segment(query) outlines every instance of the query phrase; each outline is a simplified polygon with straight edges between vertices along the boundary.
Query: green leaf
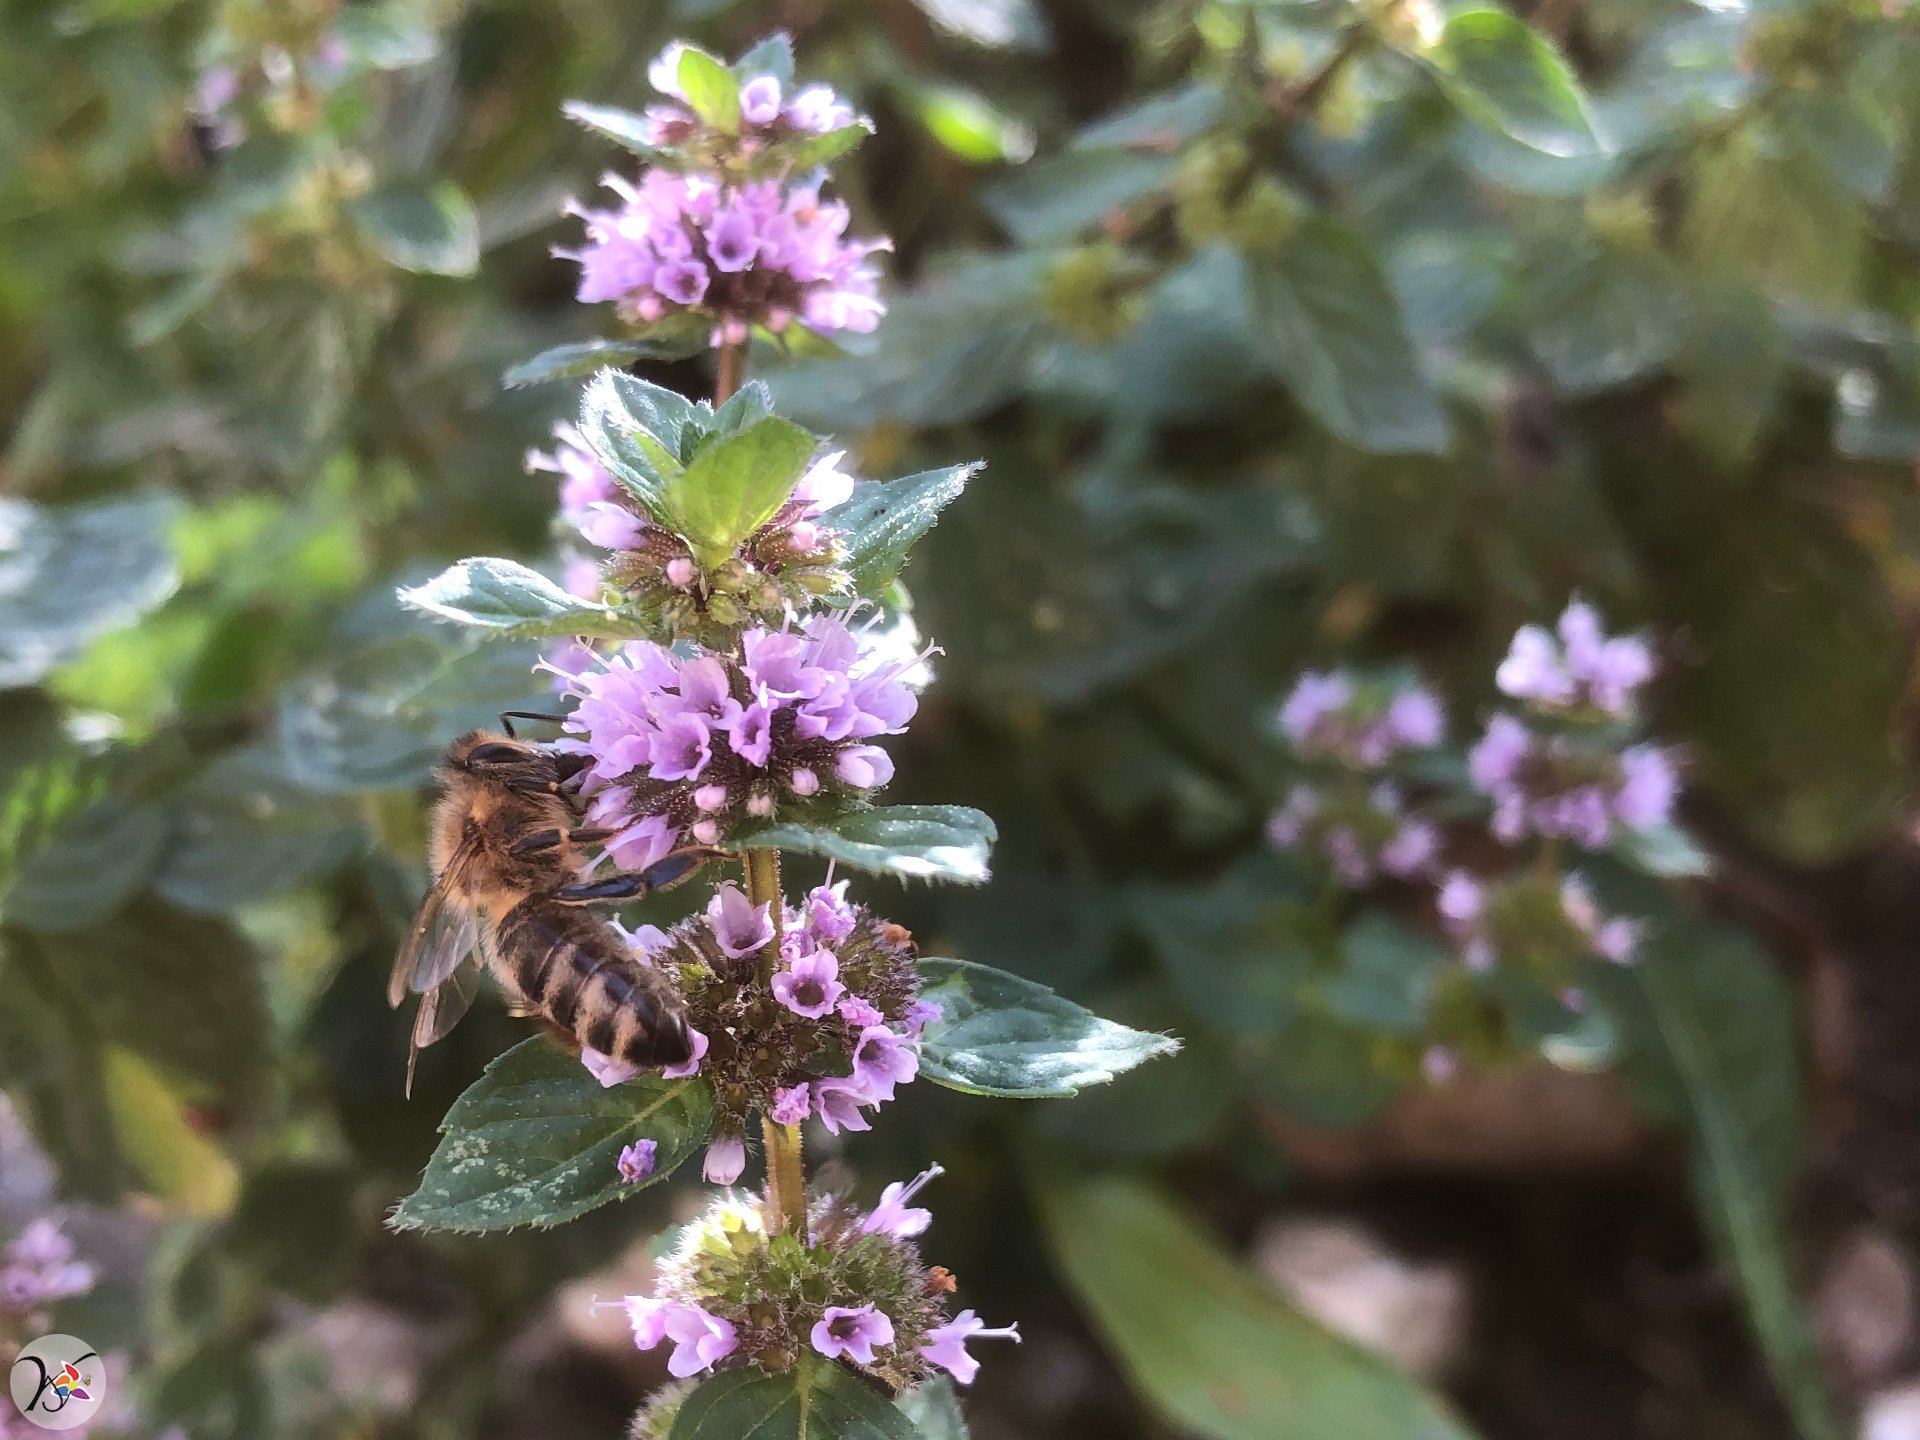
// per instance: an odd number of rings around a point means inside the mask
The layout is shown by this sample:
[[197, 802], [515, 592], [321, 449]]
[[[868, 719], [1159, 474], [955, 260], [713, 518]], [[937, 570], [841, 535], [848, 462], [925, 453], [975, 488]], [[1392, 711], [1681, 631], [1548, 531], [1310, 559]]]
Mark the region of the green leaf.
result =
[[1437, 395], [1420, 366], [1386, 276], [1362, 236], [1339, 221], [1317, 215], [1304, 221], [1288, 238], [1281, 256], [1250, 268], [1250, 295], [1258, 338], [1270, 366], [1303, 408], [1343, 440], [1375, 453], [1440, 453], [1449, 445], [1449, 424]]
[[345, 862], [364, 842], [351, 802], [313, 794], [290, 783], [276, 749], [262, 745], [231, 752], [208, 766], [178, 793], [173, 831], [152, 884], [157, 892], [186, 909], [202, 912], [223, 912], [294, 889]]
[[849, 555], [847, 566], [857, 596], [875, 598], [895, 579], [915, 542], [935, 525], [941, 511], [960, 495], [969, 479], [983, 467], [979, 462], [921, 473], [887, 482], [858, 483], [847, 501], [823, 517], [822, 523], [846, 532]]
[[588, 129], [613, 140], [647, 161], [655, 163], [671, 162], [673, 154], [656, 147], [648, 138], [653, 128], [645, 116], [614, 107], [572, 100], [563, 103], [562, 110], [565, 116]]
[[920, 1440], [969, 1440], [969, 1433], [953, 1382], [948, 1376], [940, 1375], [901, 1395], [895, 1404], [913, 1424]]
[[690, 45], [682, 51], [676, 76], [688, 103], [704, 122], [718, 130], [731, 134], [738, 131], [741, 119], [740, 98], [740, 81], [714, 57]]
[[662, 516], [664, 487], [690, 451], [692, 438], [705, 432], [711, 417], [702, 418], [704, 408], [674, 392], [611, 368], [597, 375], [582, 394], [580, 434], [616, 480], [652, 514]]
[[1116, 210], [1123, 210], [1172, 182], [1178, 160], [1170, 154], [1113, 147], [1062, 152], [1027, 162], [986, 188], [981, 199], [988, 209], [1023, 245], [1036, 246], [1067, 240], [1096, 225]]
[[731, 844], [744, 849], [776, 848], [817, 855], [864, 870], [907, 877], [981, 883], [988, 878], [988, 852], [998, 833], [991, 819], [975, 809], [949, 805], [885, 806], [852, 812], [821, 824], [803, 823], [780, 824], [737, 839]]
[[1085, 1086], [1101, 1084], [1150, 1059], [1177, 1052], [1179, 1041], [1107, 1021], [1040, 984], [994, 968], [963, 960], [921, 959], [922, 997], [940, 1004], [943, 1015], [926, 1028], [922, 1050], [922, 1073], [942, 1085], [971, 1094], [1017, 1098], [1040, 1098], [1072, 1096]]
[[506, 388], [515, 389], [556, 380], [583, 378], [611, 365], [621, 365], [655, 354], [645, 341], [606, 339], [602, 338], [553, 347], [515, 365], [504, 373], [503, 382]]
[[751, 1367], [730, 1371], [704, 1381], [679, 1405], [667, 1440], [921, 1440], [911, 1420], [879, 1391], [842, 1366], [804, 1357], [793, 1371], [770, 1375]]
[[1318, 1326], [1275, 1295], [1171, 1203], [1139, 1181], [1110, 1180], [1040, 1186], [1039, 1206], [1052, 1254], [1113, 1354], [1142, 1398], [1175, 1430], [1211, 1440], [1276, 1440], [1280, 1437], [1340, 1436], [1340, 1440], [1469, 1440], [1471, 1433], [1437, 1396], [1379, 1359]]
[[1797, 1160], [1802, 1105], [1796, 1001], [1773, 958], [1749, 938], [1736, 932], [1686, 921], [1668, 926], [1649, 941], [1632, 969], [1606, 972], [1607, 990], [1622, 992], [1640, 1019], [1642, 1050], [1650, 1050], [1665, 1088], [1677, 1096], [1692, 1136], [1695, 1191], [1709, 1233], [1739, 1281], [1763, 1352], [1801, 1435], [1810, 1440], [1835, 1440], [1843, 1433], [1828, 1395], [1810, 1325], [1793, 1290], [1794, 1266], [1787, 1249], [1787, 1192]]
[[1594, 129], [1588, 101], [1569, 65], [1549, 41], [1503, 10], [1489, 7], [1464, 10], [1449, 16], [1439, 41], [1427, 55], [1458, 107], [1471, 118], [1534, 149], [1558, 157], [1587, 157], [1607, 149]]
[[423, 185], [396, 186], [376, 192], [355, 203], [354, 218], [380, 253], [392, 264], [411, 272], [466, 277], [478, 269], [480, 246], [478, 221], [467, 195], [449, 180]]
[[1688, 328], [1688, 304], [1664, 260], [1656, 253], [1606, 245], [1589, 235], [1553, 236], [1537, 247], [1528, 270], [1525, 314], [1534, 351], [1561, 389], [1585, 393], [1631, 382], [1649, 375], [1671, 357]]
[[192, 915], [143, 895], [106, 920], [81, 929], [23, 937], [17, 946], [20, 975], [8, 968], [9, 983], [24, 976], [55, 1010], [71, 1013], [77, 1030], [91, 1038], [115, 1043], [147, 1060], [187, 1091], [184, 1098], [242, 1109], [261, 1103], [269, 1027], [255, 950], [236, 929], [216, 918]]
[[813, 434], [779, 417], [768, 417], [735, 435], [705, 445], [680, 474], [667, 481], [662, 497], [666, 517], [685, 538], [704, 567], [710, 570], [735, 553], [740, 544], [778, 511], [805, 470], [817, 443]]
[[769, 146], [751, 161], [750, 170], [755, 175], [810, 171], [830, 164], [854, 150], [874, 132], [869, 121], [857, 120], [852, 123], [824, 132]]
[[[390, 1223], [397, 1229], [435, 1229], [480, 1232], [525, 1225], [554, 1226], [666, 1178], [706, 1140], [712, 1125], [713, 1096], [705, 1079], [666, 1080], [654, 1074], [604, 1089], [573, 1055], [538, 1036], [497, 1058], [451, 1107], [440, 1128], [444, 1138], [432, 1156], [418, 1190], [401, 1203]], [[616, 1162], [623, 1147], [645, 1137], [657, 1141], [656, 1168], [649, 1178], [636, 1184], [622, 1179]]]
[[532, 642], [503, 642], [471, 628], [451, 626], [401, 606], [393, 590], [377, 587], [344, 621], [330, 654], [283, 687], [278, 698], [278, 739], [281, 770], [298, 786], [328, 794], [349, 794], [419, 785], [452, 738], [468, 729], [496, 726], [502, 709], [546, 708], [552, 692], [533, 671], [540, 652]]
[[584, 636], [629, 640], [643, 631], [614, 607], [575, 597], [548, 578], [515, 561], [489, 557], [464, 559], [422, 585], [401, 588], [397, 593], [402, 604], [435, 617], [484, 630], [502, 638], [521, 639]]
[[140, 890], [160, 865], [174, 830], [166, 811], [154, 804], [131, 805], [110, 797], [90, 806], [59, 825], [25, 867], [5, 897], [5, 918], [32, 929], [52, 932], [77, 930], [105, 919]]
[[763, 76], [771, 76], [778, 80], [784, 93], [791, 85], [795, 72], [795, 58], [791, 39], [785, 31], [776, 31], [763, 38], [742, 54], [731, 67], [731, 71], [743, 85], [749, 80]]
[[97, 637], [129, 625], [170, 597], [180, 580], [169, 532], [179, 510], [178, 502], [166, 495], [147, 494], [86, 504], [51, 508], [0, 496], [0, 690], [27, 686], [81, 653]]
[[1426, 1024], [1427, 1001], [1435, 981], [1455, 965], [1454, 953], [1427, 935], [1415, 930], [1379, 910], [1368, 910], [1348, 926], [1341, 939], [1341, 969], [1321, 991], [1329, 1008], [1340, 1017], [1370, 1030], [1403, 1035], [1419, 1035]]

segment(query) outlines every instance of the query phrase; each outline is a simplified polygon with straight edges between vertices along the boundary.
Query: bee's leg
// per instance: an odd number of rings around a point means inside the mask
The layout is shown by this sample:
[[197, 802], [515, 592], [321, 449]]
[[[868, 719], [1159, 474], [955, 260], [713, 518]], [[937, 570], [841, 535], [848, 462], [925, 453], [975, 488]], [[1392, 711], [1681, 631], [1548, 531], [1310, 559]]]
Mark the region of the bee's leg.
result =
[[536, 712], [514, 711], [502, 711], [499, 717], [503, 731], [510, 738], [517, 738], [512, 719], [532, 720], [556, 724], [564, 723], [566, 716]]
[[511, 855], [520, 856], [541, 853], [558, 847], [566, 837], [565, 832], [551, 828], [527, 833], [514, 840], [509, 848]]
[[601, 844], [619, 833], [619, 829], [607, 827], [575, 827], [570, 830], [567, 837], [571, 843], [582, 845]]
[[643, 873], [624, 873], [607, 877], [601, 880], [566, 886], [552, 892], [552, 898], [561, 903], [578, 905], [640, 897], [654, 888]]

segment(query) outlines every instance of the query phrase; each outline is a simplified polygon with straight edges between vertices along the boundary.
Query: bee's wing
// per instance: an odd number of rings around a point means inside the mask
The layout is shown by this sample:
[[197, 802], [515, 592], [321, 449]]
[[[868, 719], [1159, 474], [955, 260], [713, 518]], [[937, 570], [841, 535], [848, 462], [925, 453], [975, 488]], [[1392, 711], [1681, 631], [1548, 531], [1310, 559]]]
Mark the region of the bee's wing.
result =
[[445, 1036], [466, 1012], [479, 988], [478, 969], [464, 964], [481, 944], [482, 929], [476, 912], [453, 897], [478, 846], [464, 841], [451, 857], [420, 904], [408, 934], [395, 959], [388, 986], [389, 1005], [398, 1006], [412, 992], [422, 996], [412, 1033], [407, 1075], [407, 1091], [409, 1095], [419, 1050]]
[[[422, 994], [412, 1033], [408, 1059], [405, 1093], [410, 1097], [419, 1052], [449, 1033], [471, 1006], [480, 986], [480, 972], [477, 966], [463, 964], [456, 960], [453, 969], [439, 982]], [[464, 916], [461, 928], [467, 931], [462, 949], [456, 953], [463, 958], [473, 949], [480, 931], [476, 918], [469, 912]]]
[[397, 954], [390, 975], [387, 996], [390, 1007], [398, 1007], [410, 993], [425, 993], [444, 981], [474, 947], [478, 936], [471, 911], [451, 898], [478, 848], [476, 843], [465, 841], [456, 849], [420, 903], [406, 937]]

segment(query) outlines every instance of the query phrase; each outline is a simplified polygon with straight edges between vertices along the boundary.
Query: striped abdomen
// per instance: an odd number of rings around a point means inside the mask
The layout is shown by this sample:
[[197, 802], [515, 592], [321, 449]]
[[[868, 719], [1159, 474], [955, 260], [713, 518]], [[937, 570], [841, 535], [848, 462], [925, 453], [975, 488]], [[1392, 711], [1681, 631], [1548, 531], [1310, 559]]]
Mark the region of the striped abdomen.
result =
[[535, 895], [506, 910], [495, 930], [495, 949], [502, 978], [528, 1006], [575, 1036], [582, 1045], [641, 1067], [672, 1066], [691, 1057], [690, 1035], [680, 1007], [662, 977], [632, 956], [617, 932], [590, 912]]

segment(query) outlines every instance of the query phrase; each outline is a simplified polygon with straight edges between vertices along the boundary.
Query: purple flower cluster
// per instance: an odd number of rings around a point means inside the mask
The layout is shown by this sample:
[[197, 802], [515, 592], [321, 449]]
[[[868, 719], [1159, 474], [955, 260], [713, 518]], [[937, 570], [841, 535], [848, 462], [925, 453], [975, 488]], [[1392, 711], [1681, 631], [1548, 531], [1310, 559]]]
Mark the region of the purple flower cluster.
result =
[[649, 642], [633, 642], [595, 668], [567, 678], [579, 702], [566, 725], [574, 737], [559, 744], [592, 758], [583, 782], [592, 823], [618, 830], [607, 849], [624, 869], [646, 869], [686, 841], [719, 845], [751, 820], [767, 820], [817, 801], [837, 810], [885, 784], [894, 773], [890, 757], [869, 740], [903, 732], [918, 703], [909, 679], [924, 656], [902, 656], [862, 642], [866, 637], [832, 616], [816, 615], [789, 629], [750, 628], [743, 633], [741, 660], [705, 652], [689, 658]]
[[44, 1217], [30, 1222], [0, 1253], [0, 1311], [32, 1316], [58, 1301], [87, 1293], [96, 1281], [94, 1266], [76, 1258], [75, 1248], [54, 1220]]
[[[868, 1112], [895, 1098], [896, 1089], [917, 1077], [919, 1035], [940, 1013], [939, 1006], [916, 997], [917, 973], [908, 933], [847, 902], [845, 881], [811, 890], [804, 905], [784, 914], [769, 980], [761, 982], [758, 962], [777, 937], [769, 904], [755, 905], [731, 883], [720, 886], [704, 912], [666, 931], [645, 926], [631, 937], [637, 955], [672, 978], [686, 1004], [695, 1053], [687, 1063], [664, 1072], [670, 1079], [706, 1072], [713, 1080], [722, 1108], [702, 1171], [710, 1183], [733, 1184], [745, 1170], [745, 1127], [749, 1110], [758, 1109], [779, 1124], [797, 1124], [812, 1116], [831, 1132], [869, 1130]], [[582, 1061], [603, 1085], [618, 1084], [638, 1073], [633, 1067], [588, 1049]]]
[[1355, 768], [1376, 769], [1388, 763], [1401, 751], [1435, 748], [1445, 739], [1445, 714], [1435, 694], [1420, 685], [1381, 686], [1358, 681], [1347, 672], [1307, 672], [1301, 676], [1278, 712], [1278, 725], [1302, 759], [1329, 759]]
[[1455, 870], [1446, 877], [1437, 894], [1437, 911], [1470, 970], [1490, 970], [1502, 954], [1566, 956], [1590, 953], [1618, 964], [1631, 964], [1641, 933], [1640, 922], [1603, 914], [1585, 881], [1577, 875], [1565, 875], [1548, 891], [1536, 877], [1528, 876], [1503, 886], [1491, 888], [1464, 871]]
[[1678, 775], [1670, 756], [1657, 746], [1642, 744], [1619, 751], [1577, 736], [1537, 734], [1518, 718], [1497, 713], [1468, 755], [1471, 782], [1494, 802], [1491, 830], [1501, 841], [1512, 844], [1530, 833], [1546, 837], [1564, 837], [1587, 849], [1608, 846], [1619, 829], [1646, 830], [1667, 822], [1678, 790]]
[[1430, 820], [1409, 813], [1400, 788], [1385, 781], [1356, 796], [1303, 784], [1295, 786], [1266, 824], [1266, 838], [1276, 849], [1288, 849], [1311, 842], [1326, 855], [1343, 885], [1358, 888], [1383, 875], [1408, 880], [1430, 873], [1439, 855], [1440, 832]]
[[883, 312], [873, 254], [891, 248], [891, 241], [848, 239], [849, 212], [843, 203], [822, 199], [817, 185], [790, 186], [775, 179], [728, 185], [707, 176], [651, 170], [636, 185], [609, 173], [602, 182], [619, 197], [619, 206], [607, 209], [572, 208], [585, 224], [588, 241], [578, 250], [555, 250], [582, 267], [577, 297], [583, 303], [613, 302], [629, 322], [648, 326], [676, 314], [694, 312], [714, 317], [717, 343], [740, 343], [757, 325], [779, 334], [795, 321], [820, 334], [872, 331]]
[[971, 1309], [948, 1317], [943, 1300], [954, 1284], [946, 1271], [926, 1267], [911, 1242], [931, 1224], [930, 1212], [903, 1203], [943, 1171], [935, 1165], [909, 1183], [888, 1185], [879, 1206], [864, 1216], [838, 1199], [817, 1199], [809, 1209], [808, 1245], [777, 1253], [768, 1245], [758, 1200], [723, 1200], [687, 1229], [676, 1252], [663, 1261], [655, 1296], [629, 1296], [622, 1303], [642, 1350], [673, 1342], [667, 1369], [677, 1377], [691, 1376], [737, 1358], [777, 1371], [792, 1367], [803, 1350], [854, 1365], [899, 1388], [919, 1382], [935, 1369], [945, 1370], [960, 1384], [972, 1383], [980, 1364], [965, 1348], [972, 1341], [994, 1338], [1021, 1340], [1016, 1326], [989, 1329]]
[[1496, 682], [1503, 693], [1546, 709], [1588, 709], [1618, 720], [1631, 717], [1639, 690], [1654, 674], [1653, 654], [1638, 636], [1607, 637], [1597, 611], [1582, 601], [1571, 602], [1558, 620], [1557, 637], [1536, 624], [1523, 626], [1513, 637], [1508, 654], [1496, 671]]

